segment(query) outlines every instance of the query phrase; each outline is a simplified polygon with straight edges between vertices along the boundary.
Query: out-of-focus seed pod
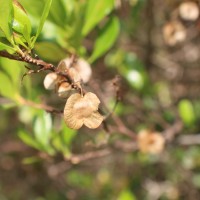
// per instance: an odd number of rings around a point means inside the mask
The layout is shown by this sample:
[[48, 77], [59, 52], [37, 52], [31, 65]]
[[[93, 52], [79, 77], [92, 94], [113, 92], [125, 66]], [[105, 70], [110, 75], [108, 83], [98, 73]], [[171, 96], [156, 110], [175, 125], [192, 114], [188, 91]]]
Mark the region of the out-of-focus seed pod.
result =
[[149, 130], [143, 130], [139, 132], [138, 137], [138, 146], [140, 151], [144, 153], [158, 154], [162, 152], [164, 148], [165, 141], [164, 137], [161, 134], [157, 132], [153, 132]]
[[75, 68], [69, 68], [68, 71], [69, 76], [72, 78], [75, 83], [77, 83], [81, 81], [81, 78], [79, 74]]
[[90, 80], [92, 73], [91, 67], [88, 62], [87, 62], [83, 59], [79, 59], [74, 67], [79, 73], [84, 84], [85, 83], [86, 83]]
[[67, 98], [70, 94], [72, 92], [70, 92], [72, 89], [70, 84], [66, 82], [65, 82], [61, 84], [60, 85], [58, 88], [57, 92], [59, 97], [63, 98]]
[[186, 37], [186, 31], [184, 27], [180, 22], [174, 21], [175, 22], [170, 22], [166, 24], [165, 25], [163, 28], [163, 36], [166, 43], [167, 44], [171, 46], [173, 46], [179, 43], [184, 41]]
[[190, 21], [194, 21], [198, 19], [199, 15], [199, 11], [200, 13], [198, 5], [194, 2], [190, 1], [186, 1], [186, 2], [181, 3], [179, 7], [179, 13], [180, 17], [184, 20]]
[[43, 84], [44, 82], [44, 85], [45, 89], [50, 90], [52, 90], [56, 88], [57, 78], [58, 78], [57, 74], [52, 72], [52, 73], [47, 74], [45, 78]]
[[[91, 67], [88, 62], [81, 58], [77, 60], [77, 62], [70, 68], [70, 64], [71, 60], [68, 58], [67, 58], [63, 60], [59, 63], [58, 68], [60, 68], [61, 71], [69, 69], [73, 69], [77, 70], [72, 72], [75, 76], [75, 71], [77, 75], [78, 74], [80, 78], [83, 82], [83, 83], [87, 83], [91, 77], [92, 73]], [[76, 81], [78, 78], [78, 76], [76, 76]]]

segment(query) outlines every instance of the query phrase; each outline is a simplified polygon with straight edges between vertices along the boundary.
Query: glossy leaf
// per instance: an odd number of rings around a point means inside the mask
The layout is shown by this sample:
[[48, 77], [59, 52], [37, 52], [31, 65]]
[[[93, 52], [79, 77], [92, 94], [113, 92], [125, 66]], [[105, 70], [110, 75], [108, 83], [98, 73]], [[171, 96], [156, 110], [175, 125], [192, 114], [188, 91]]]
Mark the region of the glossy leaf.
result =
[[110, 19], [100, 32], [100, 33], [96, 41], [94, 46], [94, 50], [89, 60], [91, 62], [93, 62], [111, 48], [116, 40], [119, 33], [120, 27], [118, 18], [114, 17]]
[[44, 25], [46, 19], [49, 13], [52, 1], [53, 0], [46, 0], [46, 3], [41, 17], [40, 22], [38, 27], [37, 32], [32, 42], [32, 46], [31, 44], [32, 48], [33, 48], [36, 41], [38, 37], [41, 32]]
[[10, 27], [13, 15], [12, 17], [12, 8], [13, 10], [12, 4], [12, 0], [0, 0], [0, 28], [4, 33], [6, 37], [9, 40], [7, 41], [12, 41], [11, 36], [12, 32], [11, 31], [11, 27]]
[[88, 0], [88, 2], [86, 10], [85, 19], [85, 23], [82, 32], [84, 36], [88, 34], [103, 18], [111, 12], [114, 7], [114, 0], [94, 0]]
[[22, 34], [28, 43], [30, 43], [31, 29], [31, 24], [29, 18], [24, 9], [21, 5], [22, 4], [16, 3], [14, 2], [13, 6], [14, 10], [14, 19], [12, 24], [12, 28], [18, 33]]

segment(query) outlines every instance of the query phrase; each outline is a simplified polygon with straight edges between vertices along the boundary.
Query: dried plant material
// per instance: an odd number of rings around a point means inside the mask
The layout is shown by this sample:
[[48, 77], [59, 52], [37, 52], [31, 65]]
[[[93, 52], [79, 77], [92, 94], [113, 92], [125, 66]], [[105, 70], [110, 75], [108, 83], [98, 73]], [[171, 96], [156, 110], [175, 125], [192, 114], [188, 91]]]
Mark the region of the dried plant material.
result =
[[186, 38], [186, 31], [183, 25], [179, 22], [173, 21], [175, 22], [170, 22], [166, 24], [163, 28], [163, 36], [166, 43], [167, 44], [171, 46], [173, 46], [179, 43], [184, 41]]
[[69, 76], [72, 78], [75, 83], [82, 81], [81, 80], [81, 78], [79, 74], [76, 69], [72, 68], [69, 68], [68, 71]]
[[194, 2], [190, 1], [186, 2], [184, 2], [180, 4], [179, 9], [179, 13], [180, 17], [184, 20], [190, 21], [194, 21], [198, 19], [199, 15], [199, 9], [198, 5]]
[[98, 98], [94, 93], [89, 92], [82, 96], [78, 93], [71, 95], [68, 99], [65, 106], [64, 111], [64, 118], [65, 122], [69, 128], [76, 129], [80, 129], [83, 125], [83, 124], [89, 128], [94, 129], [98, 127], [102, 122], [104, 118], [103, 117], [103, 116], [99, 114], [98, 109], [99, 103], [100, 105], [100, 101]]
[[163, 136], [160, 133], [156, 132], [152, 132], [148, 130], [143, 130], [139, 132], [138, 137], [138, 144], [140, 151], [144, 153], [148, 153], [157, 154], [162, 152], [164, 148], [165, 140]]
[[83, 83], [87, 83], [91, 77], [92, 73], [91, 67], [88, 62], [83, 59], [79, 59], [73, 64], [71, 68], [70, 69], [71, 59], [69, 58], [67, 58], [63, 60], [59, 63], [58, 68], [59, 68], [63, 71], [64, 70], [75, 69], [77, 75], [78, 74], [80, 76], [80, 80], [84, 81], [83, 82]]
[[46, 75], [43, 83], [45, 88], [45, 89], [50, 90], [51, 90], [55, 89], [57, 80], [58, 77], [56, 73], [50, 73]]
[[57, 92], [59, 97], [63, 98], [67, 98], [70, 94], [72, 89], [70, 84], [67, 82], [63, 82], [58, 88]]

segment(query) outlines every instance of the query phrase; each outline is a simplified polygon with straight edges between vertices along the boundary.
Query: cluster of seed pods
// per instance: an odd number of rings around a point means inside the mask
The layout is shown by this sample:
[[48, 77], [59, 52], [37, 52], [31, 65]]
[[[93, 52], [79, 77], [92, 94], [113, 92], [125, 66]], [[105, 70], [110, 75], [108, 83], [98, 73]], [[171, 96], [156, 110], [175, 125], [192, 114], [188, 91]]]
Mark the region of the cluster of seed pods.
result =
[[104, 118], [98, 111], [98, 109], [100, 102], [99, 98], [93, 93], [89, 92], [82, 92], [82, 83], [84, 84], [88, 82], [91, 77], [92, 73], [91, 67], [86, 61], [82, 59], [78, 59], [75, 63], [71, 63], [71, 60], [68, 58], [63, 60], [59, 63], [57, 67], [56, 72], [52, 72], [46, 75], [44, 82], [44, 87], [48, 90], [55, 90], [59, 97], [67, 99], [66, 104], [64, 110], [64, 120], [66, 124], [69, 128], [75, 129], [79, 129], [84, 125], [92, 129], [99, 127], [102, 122]]

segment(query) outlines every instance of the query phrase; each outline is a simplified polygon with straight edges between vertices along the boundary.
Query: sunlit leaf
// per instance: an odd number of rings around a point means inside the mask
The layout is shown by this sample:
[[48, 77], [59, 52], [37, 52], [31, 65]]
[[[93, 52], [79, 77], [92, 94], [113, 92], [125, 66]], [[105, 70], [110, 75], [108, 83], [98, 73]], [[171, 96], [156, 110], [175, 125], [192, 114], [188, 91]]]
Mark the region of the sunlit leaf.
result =
[[18, 90], [19, 88], [21, 83], [20, 83], [22, 68], [23, 70], [21, 63], [17, 61], [11, 60], [5, 58], [1, 58], [0, 61], [0, 69], [1, 69], [8, 75], [11, 80], [12, 84], [13, 82], [13, 87], [17, 88], [15, 89]]
[[118, 200], [136, 200], [136, 198], [132, 192], [130, 190], [126, 189], [122, 191], [117, 199]]
[[0, 43], [0, 51], [4, 50], [11, 54], [15, 53], [15, 49], [1, 42]]
[[92, 54], [89, 60], [91, 61], [89, 62], [93, 62], [111, 48], [116, 40], [119, 33], [120, 27], [118, 18], [114, 17], [112, 18], [110, 18], [110, 19], [100, 32], [100, 33], [95, 43], [94, 49]]
[[7, 97], [11, 99], [15, 99], [15, 97], [16, 93], [15, 88], [11, 81], [7, 75], [1, 72], [0, 73], [0, 94], [3, 96]]
[[185, 124], [186, 125], [190, 126], [190, 125], [194, 124], [196, 118], [195, 115], [193, 106], [191, 102], [192, 101], [186, 100], [188, 99], [184, 99], [180, 101], [178, 107], [180, 116]]
[[11, 37], [12, 32], [11, 31], [11, 26], [10, 28], [11, 24], [13, 15], [12, 14], [13, 7], [12, 6], [12, 0], [0, 0], [0, 28], [4, 33], [5, 35], [9, 42], [10, 41], [12, 40]]
[[111, 12], [114, 7], [114, 0], [106, 0], [102, 1], [94, 0], [88, 0], [87, 5], [85, 18], [85, 22], [84, 26], [82, 30], [82, 32], [84, 36], [88, 34], [103, 18]]
[[12, 24], [12, 28], [18, 33], [22, 34], [28, 43], [30, 43], [31, 29], [31, 24], [28, 16], [21, 4], [15, 2], [13, 3], [14, 13], [14, 19]]
[[53, 0], [46, 0], [46, 3], [41, 17], [39, 25], [37, 31], [36, 35], [33, 40], [32, 43], [32, 48], [33, 48], [36, 41], [38, 37], [41, 32], [46, 19], [49, 13], [52, 1]]
[[63, 2], [63, 0], [54, 0], [53, 2], [52, 0], [52, 5], [50, 10], [48, 18], [50, 21], [63, 28], [66, 26], [66, 13], [65, 6]]
[[49, 141], [51, 136], [52, 120], [50, 114], [47, 113], [43, 111], [41, 114], [36, 117], [33, 127], [34, 129], [34, 134], [37, 141], [45, 147], [46, 145], [46, 148], [49, 144]]

